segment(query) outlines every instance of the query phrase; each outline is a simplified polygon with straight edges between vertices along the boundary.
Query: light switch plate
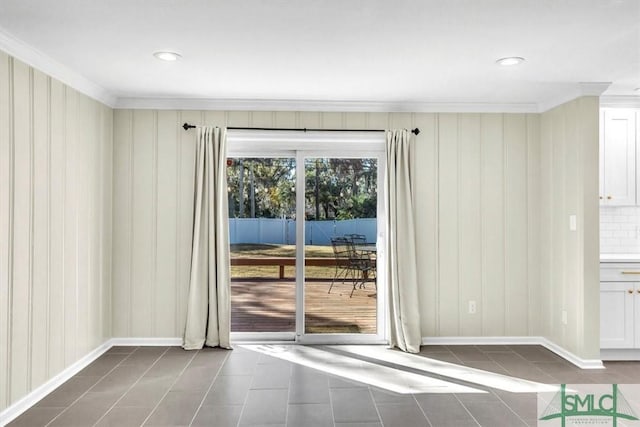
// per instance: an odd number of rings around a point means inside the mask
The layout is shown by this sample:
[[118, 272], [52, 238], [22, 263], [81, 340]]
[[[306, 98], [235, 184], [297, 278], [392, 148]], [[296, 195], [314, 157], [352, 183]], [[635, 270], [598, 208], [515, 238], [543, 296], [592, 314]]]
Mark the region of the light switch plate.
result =
[[570, 231], [576, 231], [577, 229], [577, 216], [575, 215], [570, 215], [569, 218], [569, 227]]

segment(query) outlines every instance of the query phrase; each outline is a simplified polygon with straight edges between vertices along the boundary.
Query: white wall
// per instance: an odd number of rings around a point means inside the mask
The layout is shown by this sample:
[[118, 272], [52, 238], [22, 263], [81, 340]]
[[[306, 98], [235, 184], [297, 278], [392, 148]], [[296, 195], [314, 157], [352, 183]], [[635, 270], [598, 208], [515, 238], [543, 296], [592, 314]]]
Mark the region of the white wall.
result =
[[[421, 128], [417, 141], [417, 185], [418, 250], [423, 336], [539, 335], [538, 210], [539, 114], [408, 114], [362, 113], [251, 112], [117, 110], [114, 114], [114, 235], [113, 248], [113, 333], [117, 337], [182, 336], [188, 287], [192, 212], [192, 196], [195, 131], [185, 132], [180, 126], [185, 122], [223, 126], [338, 128]], [[467, 313], [468, 300], [478, 302], [478, 312], [474, 316]]]
[[0, 51], [0, 412], [110, 338], [111, 212], [112, 110]]
[[[586, 359], [599, 359], [599, 263], [598, 126], [599, 102], [597, 97], [582, 97], [541, 114], [541, 211], [541, 294], [543, 328], [547, 337], [560, 346]], [[569, 215], [577, 215], [577, 231], [569, 231]], [[567, 311], [567, 325], [562, 322], [562, 311]]]

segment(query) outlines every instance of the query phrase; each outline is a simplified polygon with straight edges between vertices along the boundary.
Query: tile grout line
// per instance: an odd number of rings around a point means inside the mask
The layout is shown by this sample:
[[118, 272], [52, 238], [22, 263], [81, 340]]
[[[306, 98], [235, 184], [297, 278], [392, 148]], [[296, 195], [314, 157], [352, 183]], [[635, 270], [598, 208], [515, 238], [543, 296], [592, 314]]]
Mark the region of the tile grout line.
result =
[[[116, 400], [112, 406], [108, 408], [105, 412], [94, 424], [94, 427], [114, 408], [135, 385], [137, 385], [147, 372], [153, 368], [157, 363], [169, 350], [167, 347], [163, 353], [159, 355], [156, 359], [140, 376], [133, 384], [122, 393], [120, 397]], [[135, 350], [134, 352], [130, 354], [135, 354]]]
[[180, 372], [179, 374], [171, 384], [158, 402], [139, 426], [143, 426], [150, 418], [157, 409], [180, 378], [192, 362], [195, 357], [199, 352], [199, 351], [193, 355], [189, 361]]
[[[236, 426], [239, 427], [242, 419], [242, 416], [244, 413], [251, 388], [251, 384], [253, 383], [253, 378], [255, 375], [255, 371], [257, 370], [254, 370], [252, 376], [252, 380], [247, 390], [244, 401], [242, 405], [242, 408], [240, 412]], [[256, 360], [256, 365], [258, 364]]]
[[453, 395], [455, 398], [474, 421], [475, 421], [478, 426], [483, 427], [471, 412], [458, 397], [457, 394], [453, 393]]
[[[287, 425], [288, 419], [288, 412], [289, 414], [288, 408], [290, 404], [291, 392], [291, 387], [293, 376], [293, 366], [291, 366], [288, 389], [287, 390], [287, 409], [285, 417], [285, 426]], [[335, 427], [335, 421], [334, 423], [333, 422], [334, 426]]]
[[337, 424], [335, 418], [335, 413], [333, 405], [333, 401], [330, 384], [330, 379], [331, 378], [327, 377], [327, 388], [329, 396], [329, 403], [331, 411], [332, 417], [333, 426], [336, 427]]
[[293, 364], [290, 362], [288, 362], [290, 375], [289, 373], [289, 380], [287, 388], [287, 398], [285, 410], [285, 426], [289, 425], [288, 424], [289, 416], [289, 398], [291, 391], [291, 384], [293, 373]]
[[215, 382], [220, 375], [221, 370], [229, 357], [232, 351], [228, 351], [224, 359], [220, 365], [207, 390], [203, 397], [189, 424], [190, 427], [192, 425], [199, 412], [203, 406], [204, 402], [206, 399]]
[[493, 394], [497, 397], [499, 401], [503, 404], [519, 419], [526, 425], [528, 426], [528, 424], [515, 410], [511, 408], [511, 406], [506, 403], [498, 394], [494, 392]]
[[128, 355], [119, 362], [110, 370], [102, 376], [88, 389], [83, 393], [76, 399], [65, 407], [63, 411], [58, 414], [45, 425], [46, 427], [50, 425], [76, 403], [88, 393], [101, 381], [118, 367], [134, 353], [135, 351]]
[[379, 420], [382, 427], [384, 427], [384, 422], [380, 414], [380, 412], [377, 404], [374, 397], [370, 386], [367, 386], [367, 389], [369, 393], [369, 395], [372, 401], [377, 414]]
[[[261, 365], [259, 361], [264, 355], [256, 361], [256, 368], [252, 376], [252, 380], [247, 391], [247, 394], [244, 401], [240, 415], [238, 419], [237, 427], [240, 427], [240, 423], [242, 419], [242, 416], [246, 407], [246, 404], [251, 390], [279, 390], [274, 388], [264, 389], [252, 389], [251, 386], [255, 377], [259, 365]], [[288, 361], [287, 362], [289, 365], [290, 370], [289, 379], [289, 384], [287, 390], [287, 399], [285, 411], [285, 427], [287, 424], [289, 410], [288, 412], [289, 403], [288, 399], [290, 392], [291, 381], [293, 374], [293, 363]]]
[[[242, 420], [242, 416], [247, 406], [247, 401], [249, 398], [249, 392], [252, 390], [263, 390], [261, 389], [252, 389], [251, 386], [255, 377], [258, 367], [260, 358], [255, 362], [256, 368], [251, 376], [251, 382], [248, 389], [247, 388], [247, 393], [242, 404], [242, 409], [240, 410], [240, 414], [238, 418], [238, 422], [235, 427], [240, 427], [240, 423]], [[291, 393], [290, 389], [291, 385], [291, 379], [293, 375], [293, 365], [291, 362], [287, 362], [291, 365], [290, 367], [291, 369], [289, 375], [289, 387], [287, 390], [287, 407], [285, 410], [285, 427], [286, 425], [287, 418], [289, 414], [289, 394]]]
[[423, 415], [427, 421], [430, 427], [434, 427], [426, 413], [418, 401], [414, 393], [411, 394], [411, 395]]
[[[523, 362], [530, 365], [534, 364], [517, 352], [509, 347], [509, 352], [514, 354], [522, 359], [519, 363]], [[517, 376], [499, 362], [488, 356], [491, 360], [492, 360], [501, 368], [508, 373], [509, 376], [517, 377], [519, 378], [521, 377]], [[537, 366], [533, 366], [542, 373], [551, 377], [553, 377], [551, 375], [543, 371], [539, 368]]]

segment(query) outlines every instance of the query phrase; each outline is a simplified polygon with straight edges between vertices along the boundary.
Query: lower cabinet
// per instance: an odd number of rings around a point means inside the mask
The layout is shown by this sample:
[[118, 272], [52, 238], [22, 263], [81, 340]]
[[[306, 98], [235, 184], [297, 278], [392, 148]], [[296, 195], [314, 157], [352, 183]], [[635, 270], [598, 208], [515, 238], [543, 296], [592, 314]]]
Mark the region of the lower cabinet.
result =
[[640, 325], [636, 326], [640, 319], [640, 283], [634, 282], [601, 282], [600, 295], [600, 326], [601, 348], [610, 349], [619, 349], [640, 348]]

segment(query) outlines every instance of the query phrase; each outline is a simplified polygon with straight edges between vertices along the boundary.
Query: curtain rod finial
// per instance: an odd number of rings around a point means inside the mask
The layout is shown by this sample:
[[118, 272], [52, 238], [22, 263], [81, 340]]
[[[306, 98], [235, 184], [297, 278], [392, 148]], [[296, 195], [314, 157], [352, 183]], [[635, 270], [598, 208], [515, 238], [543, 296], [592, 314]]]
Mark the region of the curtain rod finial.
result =
[[185, 122], [182, 127], [183, 127], [183, 128], [186, 132], [187, 130], [192, 128], [196, 128], [196, 126], [195, 125], [191, 125], [186, 122]]
[[418, 135], [420, 133], [420, 129], [418, 128], [416, 128], [411, 131], [411, 132], [415, 134], [416, 135]]

